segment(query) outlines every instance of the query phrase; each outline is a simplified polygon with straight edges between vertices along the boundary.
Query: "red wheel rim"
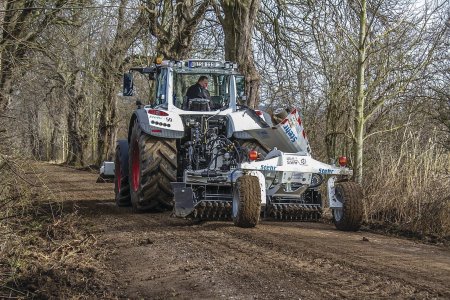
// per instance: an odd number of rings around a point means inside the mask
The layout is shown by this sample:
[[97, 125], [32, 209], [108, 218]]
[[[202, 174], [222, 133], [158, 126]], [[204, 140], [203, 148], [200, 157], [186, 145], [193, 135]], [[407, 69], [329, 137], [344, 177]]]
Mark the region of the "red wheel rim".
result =
[[121, 187], [121, 169], [120, 162], [118, 163], [116, 162], [115, 174], [117, 190], [119, 194], [120, 193]]
[[134, 141], [133, 147], [132, 158], [132, 185], [133, 189], [136, 193], [139, 187], [140, 177], [140, 170], [139, 151], [139, 146], [137, 141]]

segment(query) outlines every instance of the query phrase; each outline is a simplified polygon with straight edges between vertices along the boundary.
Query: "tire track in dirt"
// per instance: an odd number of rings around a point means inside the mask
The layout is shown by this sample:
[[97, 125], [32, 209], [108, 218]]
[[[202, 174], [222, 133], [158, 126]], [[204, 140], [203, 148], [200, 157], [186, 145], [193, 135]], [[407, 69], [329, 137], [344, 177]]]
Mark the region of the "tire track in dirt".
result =
[[[201, 237], [207, 236], [207, 242], [199, 239], [195, 248], [202, 249], [220, 257], [220, 253], [230, 253], [232, 258], [234, 253], [239, 253], [238, 265], [256, 269], [257, 278], [264, 278], [266, 273], [275, 270], [283, 270], [283, 274], [289, 274], [297, 280], [295, 285], [287, 290], [296, 292], [292, 296], [303, 296], [307, 298], [322, 296], [326, 298], [338, 296], [343, 297], [355, 296], [360, 297], [368, 296], [383, 286], [386, 291], [391, 290], [384, 296], [394, 296], [399, 295], [421, 297], [429, 296], [425, 290], [416, 290], [413, 286], [396, 281], [391, 278], [383, 278], [365, 270], [357, 270], [329, 259], [325, 259], [320, 256], [312, 257], [308, 254], [299, 255], [298, 246], [293, 251], [281, 243], [273, 242], [272, 237], [264, 239], [264, 237], [254, 236], [254, 233], [250, 233], [251, 237], [238, 233], [238, 237], [225, 235], [216, 236], [202, 232]], [[310, 290], [308, 294], [303, 293], [299, 286]], [[393, 289], [387, 289], [390, 285]]]
[[[236, 236], [240, 239], [249, 239], [253, 245], [257, 245], [262, 248], [269, 245], [270, 250], [278, 255], [283, 254], [288, 260], [301, 262], [300, 267], [304, 266], [306, 261], [315, 273], [310, 275], [322, 277], [328, 283], [332, 277], [337, 279], [329, 287], [341, 287], [340, 291], [344, 290], [346, 285], [342, 286], [342, 280], [350, 277], [354, 286], [364, 279], [356, 294], [354, 292], [349, 295], [341, 295], [343, 296], [358, 295], [361, 287], [368, 291], [377, 289], [371, 287], [367, 280], [372, 281], [372, 277], [377, 279], [374, 281], [375, 287], [381, 284], [386, 286], [395, 285], [392, 290], [395, 296], [401, 287], [402, 294], [416, 297], [433, 296], [441, 296], [450, 297], [447, 280], [450, 273], [449, 265], [444, 263], [449, 259], [443, 259], [439, 262], [435, 263], [429, 258], [417, 262], [414, 255], [406, 259], [401, 255], [385, 254], [382, 249], [372, 250], [372, 245], [360, 239], [347, 248], [345, 244], [338, 245], [321, 240], [314, 239], [310, 240], [301, 239], [296, 241], [295, 237], [303, 234], [297, 231], [305, 229], [288, 228], [290, 232], [284, 228], [284, 234], [276, 227], [270, 226], [268, 230], [264, 229], [255, 233], [245, 233], [239, 232], [233, 228], [229, 229]], [[425, 270], [434, 266], [436, 271], [432, 274]], [[378, 236], [365, 233], [364, 236], [370, 236], [371, 240], [376, 239]], [[392, 257], [401, 258], [401, 262], [393, 262]], [[359, 234], [350, 234], [350, 237], [355, 238]], [[418, 269], [425, 264], [427, 269]], [[274, 234], [267, 233], [274, 230]], [[305, 228], [309, 231], [317, 231]], [[441, 255], [447, 255], [444, 251]], [[418, 248], [412, 244], [411, 247]], [[394, 272], [389, 271], [394, 268]], [[432, 285], [433, 289], [428, 288]]]
[[[201, 223], [171, 218], [170, 213], [148, 214], [132, 214], [130, 208], [118, 208], [114, 205], [113, 184], [95, 184], [96, 174], [50, 165], [39, 165], [45, 171], [49, 185], [57, 197], [69, 204], [74, 203], [80, 208], [80, 213], [101, 245], [110, 253], [107, 265], [117, 282], [115, 289], [120, 298], [183, 299], [280, 299], [381, 298], [450, 298], [450, 252], [448, 248], [420, 244], [412, 241], [365, 232], [351, 233], [336, 231], [332, 225], [317, 223], [288, 223], [264, 222], [254, 229], [235, 228], [231, 222], [209, 222]], [[362, 241], [365, 236], [369, 241]]]
[[[429, 267], [434, 267], [437, 272], [442, 268], [442, 272], [433, 275], [432, 281], [442, 280], [443, 276], [450, 272], [450, 266], [446, 264], [448, 260], [445, 256], [449, 252], [441, 250], [437, 247], [423, 245], [403, 240], [392, 238], [388, 238], [378, 235], [367, 233], [349, 233], [345, 245], [339, 244], [339, 235], [346, 235], [322, 224], [317, 224], [325, 227], [321, 230], [315, 230], [309, 227], [307, 231], [303, 230], [301, 238], [297, 240], [301, 245], [294, 240], [300, 228], [284, 227], [282, 233], [278, 227], [282, 225], [280, 224], [276, 227], [263, 225], [265, 229], [255, 234], [259, 237], [257, 239], [253, 233], [250, 237], [244, 233], [235, 233], [241, 236], [251, 238], [256, 243], [266, 238], [271, 232], [269, 244], [277, 240], [284, 246], [280, 247], [280, 251], [287, 247], [298, 251], [299, 247], [303, 247], [306, 252], [311, 256], [319, 258], [324, 258], [339, 261], [343, 264], [353, 267], [361, 266], [363, 271], [367, 271], [370, 269], [373, 273], [373, 267], [380, 264], [384, 267], [395, 267], [411, 275], [421, 272], [425, 275]], [[416, 252], [426, 250], [438, 255], [430, 257], [423, 256], [420, 262], [415, 261], [417, 257]], [[319, 236], [325, 231], [330, 231], [337, 238], [323, 238], [319, 240], [313, 238]], [[366, 264], [362, 265], [357, 263], [362, 259], [372, 262], [367, 269]], [[362, 241], [362, 236], [370, 238], [370, 242], [366, 242]], [[304, 235], [310, 235], [311, 239], [304, 239]], [[394, 244], [399, 242], [402, 246], [400, 248]], [[392, 261], [394, 257], [398, 261]], [[408, 248], [404, 248], [407, 244]]]

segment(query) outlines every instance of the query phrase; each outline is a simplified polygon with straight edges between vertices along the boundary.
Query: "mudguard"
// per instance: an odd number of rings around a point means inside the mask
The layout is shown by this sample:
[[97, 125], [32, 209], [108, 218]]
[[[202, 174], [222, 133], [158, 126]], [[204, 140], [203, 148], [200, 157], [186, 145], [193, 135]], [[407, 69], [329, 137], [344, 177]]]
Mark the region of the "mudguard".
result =
[[244, 131], [249, 134], [262, 145], [269, 149], [274, 149], [275, 147], [283, 152], [292, 153], [297, 153], [303, 155], [311, 155], [311, 151], [309, 143], [304, 130], [301, 118], [297, 110], [295, 109], [288, 114], [288, 116], [275, 126], [256, 129], [251, 128]]
[[227, 138], [233, 136], [239, 139], [253, 139], [252, 135], [251, 135], [246, 131], [250, 129], [255, 129], [268, 128], [271, 126], [266, 123], [264, 119], [257, 115], [255, 111], [251, 109], [245, 109], [228, 114], [229, 121], [229, 125], [227, 131]]
[[[181, 130], [175, 130], [167, 129], [174, 119], [180, 116], [173, 116], [169, 115], [165, 120], [150, 120], [149, 116], [148, 111], [151, 107], [143, 107], [145, 108], [140, 108], [134, 111], [133, 115], [130, 120], [129, 128], [128, 133], [128, 141], [131, 136], [131, 132], [134, 125], [135, 120], [137, 120], [142, 131], [150, 135], [158, 137], [175, 139], [184, 137], [184, 128], [181, 128]], [[159, 116], [151, 116], [154, 118]]]

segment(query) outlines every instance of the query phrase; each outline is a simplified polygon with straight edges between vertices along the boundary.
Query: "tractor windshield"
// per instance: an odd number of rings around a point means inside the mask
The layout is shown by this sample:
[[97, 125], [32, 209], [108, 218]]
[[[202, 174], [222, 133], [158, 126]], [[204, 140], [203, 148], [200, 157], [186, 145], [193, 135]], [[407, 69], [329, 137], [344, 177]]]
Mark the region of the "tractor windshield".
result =
[[182, 109], [184, 104], [187, 99], [186, 93], [189, 88], [190, 87], [196, 84], [201, 76], [206, 76], [208, 80], [208, 85], [207, 89], [210, 96], [210, 106], [211, 110], [216, 110], [228, 105], [229, 103], [229, 84], [230, 76], [229, 74], [211, 73], [192, 73], [174, 72], [174, 105], [177, 107]]

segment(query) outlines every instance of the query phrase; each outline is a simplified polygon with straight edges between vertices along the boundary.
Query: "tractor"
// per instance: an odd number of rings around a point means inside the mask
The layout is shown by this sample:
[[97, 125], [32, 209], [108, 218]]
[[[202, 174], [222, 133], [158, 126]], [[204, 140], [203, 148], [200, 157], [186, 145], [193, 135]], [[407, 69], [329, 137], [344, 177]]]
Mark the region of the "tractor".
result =
[[[256, 110], [247, 106], [244, 91], [245, 78], [238, 72], [236, 63], [225, 61], [191, 59], [180, 61], [161, 61], [149, 67], [132, 68], [124, 76], [123, 97], [135, 95], [135, 78], [137, 74], [147, 80], [154, 80], [155, 92], [150, 105], [144, 105], [139, 101], [130, 119], [127, 139], [117, 141], [114, 163], [106, 161], [100, 170], [103, 176], [114, 176], [116, 205], [121, 206], [132, 205], [132, 210], [136, 212], [151, 210], [157, 211], [173, 209], [173, 216], [206, 220], [233, 220], [237, 227], [255, 227], [261, 218], [314, 221], [321, 218], [323, 205], [319, 187], [327, 176], [327, 194], [335, 225], [340, 230], [356, 231], [360, 228], [362, 220], [362, 188], [351, 180], [352, 171], [346, 167], [346, 157], [339, 158], [339, 165], [329, 165], [313, 159], [300, 114], [297, 109], [278, 109], [271, 115], [261, 110]], [[187, 99], [186, 92], [201, 76], [208, 78], [208, 97]]]

